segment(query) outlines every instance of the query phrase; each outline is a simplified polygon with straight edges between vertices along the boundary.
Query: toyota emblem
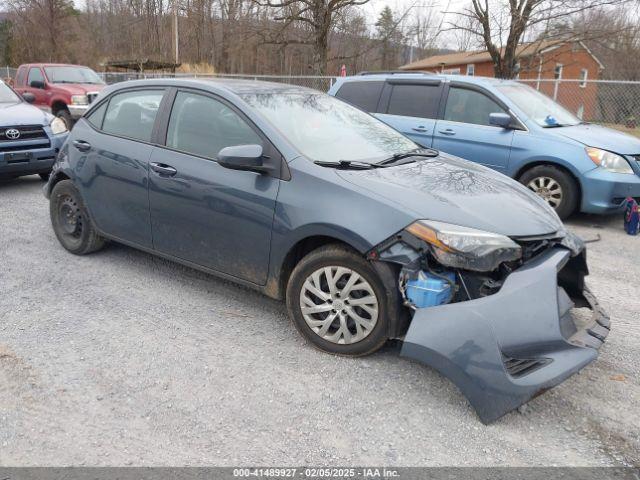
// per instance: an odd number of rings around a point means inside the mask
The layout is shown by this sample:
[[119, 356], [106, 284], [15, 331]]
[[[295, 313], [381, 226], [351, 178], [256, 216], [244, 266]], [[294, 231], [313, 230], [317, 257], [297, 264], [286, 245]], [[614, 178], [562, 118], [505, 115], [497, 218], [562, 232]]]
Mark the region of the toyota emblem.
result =
[[5, 134], [6, 138], [13, 140], [15, 140], [19, 138], [20, 137], [20, 133], [19, 129], [11, 128], [6, 130]]

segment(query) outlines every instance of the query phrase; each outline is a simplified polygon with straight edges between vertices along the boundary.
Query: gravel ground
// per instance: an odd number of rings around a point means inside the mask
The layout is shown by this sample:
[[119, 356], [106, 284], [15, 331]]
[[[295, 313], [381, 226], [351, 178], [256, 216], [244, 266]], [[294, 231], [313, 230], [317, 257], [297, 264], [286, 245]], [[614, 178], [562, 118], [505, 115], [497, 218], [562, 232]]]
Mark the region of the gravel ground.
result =
[[52, 233], [39, 178], [29, 176], [0, 186], [0, 465], [377, 465], [412, 466], [489, 465], [640, 465], [640, 351], [639, 238], [624, 235], [620, 218], [580, 216], [569, 222], [571, 228], [587, 240], [600, 235], [602, 240], [589, 246], [591, 274], [587, 282], [612, 317], [613, 329], [597, 361], [574, 377], [489, 426], [482, 425], [460, 392], [437, 372], [399, 357], [396, 345], [363, 359], [346, 359], [323, 354], [305, 344], [288, 321], [284, 306], [255, 292], [114, 243], [98, 254], [78, 258], [63, 250]]

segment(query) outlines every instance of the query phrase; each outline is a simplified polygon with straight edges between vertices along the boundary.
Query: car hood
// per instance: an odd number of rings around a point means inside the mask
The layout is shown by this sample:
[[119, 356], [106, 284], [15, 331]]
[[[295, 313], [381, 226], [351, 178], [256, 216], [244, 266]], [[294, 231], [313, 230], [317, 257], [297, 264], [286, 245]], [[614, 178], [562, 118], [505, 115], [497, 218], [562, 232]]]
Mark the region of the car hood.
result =
[[34, 106], [24, 102], [18, 103], [0, 103], [0, 126], [31, 125], [45, 125], [49, 123], [50, 115]]
[[553, 134], [574, 140], [588, 146], [595, 147], [625, 155], [640, 153], [640, 139], [628, 134], [609, 128], [591, 124], [581, 124], [579, 125], [549, 129]]
[[415, 162], [386, 168], [367, 170], [341, 170], [337, 173], [347, 181], [384, 197], [415, 213], [417, 219], [435, 220], [515, 237], [545, 235], [563, 230], [562, 223], [554, 211], [539, 197], [517, 182], [508, 177], [487, 168], [459, 158], [441, 154], [437, 158], [421, 159]]
[[107, 86], [103, 84], [55, 84], [57, 88], [67, 91], [70, 95], [79, 95], [86, 94], [92, 92], [100, 92]]

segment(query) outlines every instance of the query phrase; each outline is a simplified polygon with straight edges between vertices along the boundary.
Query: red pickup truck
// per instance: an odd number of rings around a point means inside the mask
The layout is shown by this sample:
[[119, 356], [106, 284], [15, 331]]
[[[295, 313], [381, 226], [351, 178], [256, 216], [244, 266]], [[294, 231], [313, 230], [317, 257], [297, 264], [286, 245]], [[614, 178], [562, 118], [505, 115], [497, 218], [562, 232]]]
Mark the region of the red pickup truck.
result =
[[85, 66], [62, 64], [35, 63], [33, 64], [24, 64], [19, 67], [14, 82], [14, 89], [21, 94], [28, 92], [33, 94], [35, 98], [33, 104], [61, 118], [66, 124], [69, 130], [72, 126], [73, 122], [83, 114], [105, 85], [101, 78], [91, 69]]

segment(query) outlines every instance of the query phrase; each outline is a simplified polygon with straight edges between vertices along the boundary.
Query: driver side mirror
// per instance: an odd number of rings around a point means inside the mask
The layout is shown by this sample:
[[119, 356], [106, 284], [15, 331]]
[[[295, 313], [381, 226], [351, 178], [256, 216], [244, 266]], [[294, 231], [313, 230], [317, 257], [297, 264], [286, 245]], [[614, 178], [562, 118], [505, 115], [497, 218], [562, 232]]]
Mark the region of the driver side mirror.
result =
[[31, 104], [35, 102], [35, 97], [32, 93], [26, 92], [21, 95], [24, 101]]
[[505, 113], [489, 113], [489, 124], [507, 129], [513, 128], [512, 120], [511, 116]]
[[226, 168], [237, 170], [253, 171], [260, 173], [265, 173], [270, 172], [271, 168], [263, 164], [263, 148], [259, 145], [239, 145], [235, 146], [226, 147], [220, 150], [217, 156], [218, 164]]
[[40, 89], [45, 89], [45, 84], [43, 81], [37, 80], [32, 80], [29, 85], [31, 88]]

